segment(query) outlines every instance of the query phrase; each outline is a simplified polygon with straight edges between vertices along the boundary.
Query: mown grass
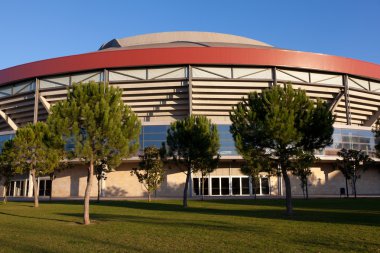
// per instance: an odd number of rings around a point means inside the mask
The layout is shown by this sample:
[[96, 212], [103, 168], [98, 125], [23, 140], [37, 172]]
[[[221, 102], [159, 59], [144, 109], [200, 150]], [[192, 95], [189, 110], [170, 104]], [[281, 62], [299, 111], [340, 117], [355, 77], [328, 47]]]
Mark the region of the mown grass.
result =
[[189, 201], [189, 209], [182, 209], [180, 200], [165, 200], [148, 203], [144, 201], [104, 201], [100, 204], [92, 203], [91, 210], [93, 224], [88, 226], [81, 225], [82, 219], [82, 203], [73, 201], [43, 203], [36, 209], [28, 202], [10, 202], [6, 205], [0, 205], [0, 252], [204, 252], [380, 252], [380, 199], [328, 199], [294, 200], [295, 213], [292, 218], [285, 217], [283, 200], [262, 200], [229, 200]]

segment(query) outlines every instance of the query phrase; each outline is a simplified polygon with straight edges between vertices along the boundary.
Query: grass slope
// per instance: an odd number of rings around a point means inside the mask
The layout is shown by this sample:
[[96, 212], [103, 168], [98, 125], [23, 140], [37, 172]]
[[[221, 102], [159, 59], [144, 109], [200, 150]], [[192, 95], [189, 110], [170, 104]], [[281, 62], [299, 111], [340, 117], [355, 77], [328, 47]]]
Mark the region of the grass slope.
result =
[[91, 203], [91, 218], [95, 224], [88, 226], [82, 226], [82, 202], [63, 202], [41, 203], [40, 208], [36, 209], [28, 202], [11, 202], [6, 205], [0, 204], [0, 252], [168, 252], [380, 252], [380, 199], [314, 199], [309, 201], [301, 200], [294, 200], [295, 214], [291, 220], [284, 215], [284, 200], [237, 200], [189, 201], [190, 208], [182, 209], [180, 200], [157, 201], [152, 203], [141, 201], [105, 201], [99, 204]]

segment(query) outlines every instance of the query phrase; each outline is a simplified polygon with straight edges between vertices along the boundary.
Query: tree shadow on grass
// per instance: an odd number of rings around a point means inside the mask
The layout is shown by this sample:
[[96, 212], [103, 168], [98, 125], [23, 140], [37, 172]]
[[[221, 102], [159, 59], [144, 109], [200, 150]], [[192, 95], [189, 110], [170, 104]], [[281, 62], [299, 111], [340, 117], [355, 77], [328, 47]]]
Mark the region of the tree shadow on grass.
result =
[[[380, 213], [380, 199], [378, 198], [318, 198], [308, 199], [309, 200], [301, 199], [294, 199], [292, 200], [294, 208], [308, 208], [327, 209], [359, 211], [364, 211], [364, 210], [377, 212], [376, 210]], [[281, 207], [285, 206], [285, 199], [220, 199], [209, 199], [205, 202], [217, 203], [221, 204], [244, 205], [266, 206]]]
[[323, 222], [341, 224], [351, 224], [371, 226], [380, 226], [380, 213], [375, 210], [344, 210], [332, 209], [315, 206], [315, 208], [304, 208], [298, 207], [294, 209], [294, 214], [291, 218], [285, 214], [284, 207], [281, 202], [273, 206], [264, 205], [252, 205], [251, 207], [244, 209], [238, 206], [234, 209], [230, 209], [202, 207], [194, 207], [184, 208], [178, 204], [156, 203], [149, 203], [137, 201], [128, 201], [118, 202], [111, 201], [96, 204], [100, 206], [113, 206], [144, 210], [157, 211], [179, 212], [193, 214], [219, 215], [243, 217], [247, 217], [269, 219], [288, 220], [312, 222]]
[[75, 222], [68, 220], [58, 219], [42, 217], [29, 216], [25, 215], [21, 215], [8, 213], [4, 212], [0, 212], [0, 215], [5, 215], [15, 217], [31, 219], [44, 220], [54, 221], [61, 222], [77, 224], [81, 224], [79, 222]]

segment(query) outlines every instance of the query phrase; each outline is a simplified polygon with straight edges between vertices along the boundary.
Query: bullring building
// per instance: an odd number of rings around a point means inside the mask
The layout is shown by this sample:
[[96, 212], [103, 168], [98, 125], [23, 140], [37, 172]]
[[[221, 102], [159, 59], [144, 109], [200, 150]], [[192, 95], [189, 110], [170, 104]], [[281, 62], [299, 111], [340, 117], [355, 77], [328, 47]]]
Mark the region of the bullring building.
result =
[[[260, 195], [281, 195], [285, 193], [282, 178], [261, 173], [258, 187], [253, 189], [248, 177], [241, 173], [242, 158], [237, 154], [229, 128], [229, 112], [248, 92], [255, 91], [259, 92], [272, 86], [292, 83], [293, 87], [303, 89], [311, 99], [321, 98], [327, 102], [336, 118], [333, 144], [319, 153], [320, 161], [314, 165], [308, 183], [310, 195], [339, 195], [339, 189], [346, 186], [344, 178], [335, 165], [337, 153], [341, 148], [362, 150], [375, 158], [375, 139], [371, 129], [380, 115], [380, 65], [353, 59], [328, 55], [281, 49], [253, 39], [225, 34], [201, 32], [165, 32], [111, 40], [100, 47], [98, 51], [38, 61], [0, 70], [0, 144], [14, 136], [16, 130], [29, 122], [45, 121], [55, 103], [66, 98], [67, 88], [74, 83], [91, 81], [106, 82], [123, 90], [123, 99], [141, 119], [142, 125], [140, 140], [140, 149], [152, 145], [160, 146], [166, 139], [166, 132], [170, 123], [190, 115], [205, 115], [218, 125], [221, 143], [221, 161], [218, 168], [206, 178], [205, 194], [212, 196], [249, 196], [255, 192]], [[38, 178], [40, 196], [67, 197], [84, 196], [87, 171], [84, 166], [74, 164], [72, 168], [59, 172], [52, 182], [48, 176]], [[137, 155], [125, 161], [102, 182], [102, 195], [106, 197], [146, 197], [145, 189], [130, 172], [139, 162]], [[157, 193], [158, 197], [181, 197], [186, 175], [172, 167], [167, 170], [163, 183]], [[358, 194], [380, 194], [380, 170], [371, 168], [362, 173], [357, 185]], [[0, 194], [11, 196], [32, 196], [32, 182], [29, 175], [20, 175], [13, 179], [7, 192], [0, 188]], [[193, 173], [189, 193], [193, 197], [200, 194], [200, 175]], [[299, 179], [291, 176], [293, 195], [302, 195]], [[96, 195], [97, 190], [94, 185], [92, 195]]]

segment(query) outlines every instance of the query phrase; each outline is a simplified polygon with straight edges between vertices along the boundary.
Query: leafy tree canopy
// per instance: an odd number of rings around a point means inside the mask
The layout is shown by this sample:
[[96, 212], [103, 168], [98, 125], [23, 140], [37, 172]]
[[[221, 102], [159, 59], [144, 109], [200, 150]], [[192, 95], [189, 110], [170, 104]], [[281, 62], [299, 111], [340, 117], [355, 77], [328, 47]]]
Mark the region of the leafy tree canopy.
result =
[[58, 167], [61, 160], [63, 159], [64, 155], [63, 143], [60, 137], [51, 132], [47, 124], [43, 122], [38, 122], [34, 124], [30, 123], [18, 129], [15, 136], [13, 143], [12, 155], [14, 156], [13, 165], [14, 168], [17, 173], [22, 174], [28, 172], [32, 175], [35, 203], [35, 207], [38, 207], [38, 191], [36, 178], [42, 175], [48, 175], [54, 171]]
[[146, 189], [148, 193], [148, 198], [150, 203], [151, 197], [151, 193], [157, 190], [161, 184], [164, 178], [164, 164], [162, 155], [163, 153], [157, 147], [152, 146], [144, 148], [143, 154], [140, 157], [141, 161], [139, 163], [139, 168], [134, 168], [131, 174], [135, 174], [137, 177], [139, 182], [143, 184]]
[[85, 201], [84, 223], [89, 225], [89, 201], [93, 177], [94, 177], [94, 165], [106, 161], [108, 166], [112, 168], [116, 167], [121, 163], [121, 159], [129, 156], [138, 150], [138, 137], [140, 132], [141, 124], [137, 116], [128, 106], [123, 103], [121, 90], [102, 83], [91, 82], [86, 84], [78, 83], [69, 88], [67, 99], [58, 103], [52, 107], [52, 113], [48, 119], [48, 123], [52, 130], [60, 135], [63, 139], [67, 140], [71, 139], [75, 145], [71, 155], [89, 165], [87, 185], [85, 193]]
[[237, 149], [242, 155], [252, 153], [269, 155], [277, 161], [281, 168], [285, 181], [287, 201], [287, 213], [292, 214], [290, 181], [286, 171], [291, 170], [291, 160], [298, 159], [299, 154], [303, 151], [312, 151], [316, 149], [320, 149], [332, 143], [332, 139], [334, 118], [326, 104], [319, 99], [315, 102], [309, 99], [304, 90], [294, 90], [290, 84], [284, 87], [276, 86], [271, 89], [264, 90], [261, 94], [256, 92], [251, 93], [234, 107], [230, 114], [230, 118], [232, 122], [230, 130], [235, 141]]
[[191, 115], [190, 117], [171, 123], [169, 130], [168, 128], [167, 143], [169, 150], [169, 156], [172, 156], [174, 161], [178, 163], [187, 175], [184, 191], [184, 196], [183, 203], [184, 207], [187, 207], [187, 196], [188, 186], [190, 178], [190, 174], [199, 171], [207, 163], [204, 161], [210, 161], [216, 157], [220, 146], [217, 126], [204, 116], [197, 116]]
[[4, 143], [4, 144], [0, 154], [0, 183], [2, 180], [3, 184], [5, 193], [4, 196], [4, 203], [6, 203], [7, 202], [6, 193], [11, 180], [15, 175], [16, 173], [13, 167], [14, 159], [13, 144], [13, 140], [9, 140]]

